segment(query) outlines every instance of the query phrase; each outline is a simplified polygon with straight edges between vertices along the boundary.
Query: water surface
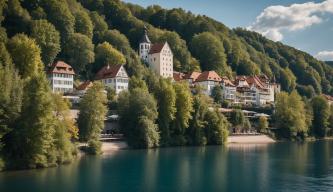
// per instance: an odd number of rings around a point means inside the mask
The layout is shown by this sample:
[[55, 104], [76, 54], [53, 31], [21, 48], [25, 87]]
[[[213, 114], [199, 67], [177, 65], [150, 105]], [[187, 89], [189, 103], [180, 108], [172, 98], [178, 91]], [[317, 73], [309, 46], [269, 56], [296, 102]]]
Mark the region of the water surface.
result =
[[240, 145], [225, 147], [221, 146], [170, 148], [151, 150], [123, 150], [110, 155], [98, 157], [87, 156], [69, 165], [48, 169], [8, 172], [0, 173], [0, 192], [31, 191], [37, 192], [42, 191], [54, 192], [75, 191], [154, 191], [162, 192], [179, 191], [307, 191], [333, 191], [333, 141], [322, 141], [301, 144], [297, 143], [280, 143], [264, 145]]

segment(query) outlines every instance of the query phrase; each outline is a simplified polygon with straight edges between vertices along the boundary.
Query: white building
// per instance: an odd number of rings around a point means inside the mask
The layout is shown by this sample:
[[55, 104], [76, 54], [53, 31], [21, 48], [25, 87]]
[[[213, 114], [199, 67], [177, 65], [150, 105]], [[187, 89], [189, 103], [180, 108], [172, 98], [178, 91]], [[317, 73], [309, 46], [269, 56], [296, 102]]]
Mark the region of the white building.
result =
[[128, 90], [128, 84], [129, 78], [127, 73], [123, 65], [111, 65], [113, 66], [108, 65], [104, 67], [96, 74], [96, 80], [100, 81], [107, 87], [113, 88], [117, 94], [124, 90]]
[[236, 101], [236, 93], [237, 95], [236, 86], [226, 77], [222, 77], [221, 86], [222, 86], [223, 94], [223, 99], [226, 100], [227, 100], [233, 103]]
[[53, 92], [61, 93], [65, 93], [72, 92], [73, 90], [74, 77], [75, 73], [72, 67], [64, 62], [62, 61], [57, 61], [52, 64], [47, 72], [49, 81], [50, 81], [51, 87]]
[[166, 78], [173, 78], [173, 54], [171, 49], [168, 43], [167, 42], [163, 43], [152, 44], [149, 38], [147, 33], [147, 29], [145, 27], [145, 33], [140, 42], [139, 47], [139, 55], [142, 60], [149, 65], [149, 67], [159, 75]]
[[198, 85], [202, 87], [203, 89], [203, 93], [205, 93], [207, 95], [211, 95], [212, 91], [215, 86], [219, 86], [222, 79], [221, 78], [215, 71], [206, 71], [204, 72], [203, 72], [198, 76], [194, 82], [194, 83], [196, 86]]

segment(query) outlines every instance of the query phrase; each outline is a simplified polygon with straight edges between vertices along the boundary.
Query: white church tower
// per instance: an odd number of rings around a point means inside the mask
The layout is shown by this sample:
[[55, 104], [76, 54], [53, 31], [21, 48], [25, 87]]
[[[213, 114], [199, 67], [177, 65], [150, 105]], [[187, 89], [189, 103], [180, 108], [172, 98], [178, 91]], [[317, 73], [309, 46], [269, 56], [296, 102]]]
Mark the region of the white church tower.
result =
[[166, 42], [162, 43], [158, 43], [152, 44], [148, 36], [148, 34], [146, 26], [145, 26], [144, 30], [144, 35], [141, 40], [139, 44], [139, 55], [142, 60], [157, 74], [165, 78], [173, 78], [173, 54], [171, 49], [168, 43]]
[[148, 36], [147, 28], [145, 25], [144, 30], [144, 35], [140, 41], [139, 46], [139, 55], [142, 60], [147, 63], [149, 62], [149, 57], [148, 59], [150, 49], [151, 47], [151, 42]]

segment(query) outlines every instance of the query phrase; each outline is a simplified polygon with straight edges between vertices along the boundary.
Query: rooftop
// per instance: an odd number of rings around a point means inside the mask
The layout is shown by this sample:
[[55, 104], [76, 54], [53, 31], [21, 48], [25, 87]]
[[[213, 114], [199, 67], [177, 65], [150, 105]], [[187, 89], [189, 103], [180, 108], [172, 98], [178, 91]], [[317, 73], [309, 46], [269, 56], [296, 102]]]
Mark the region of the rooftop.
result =
[[202, 72], [198, 77], [196, 80], [196, 82], [209, 81], [221, 82], [222, 79], [221, 78], [215, 71], [204, 71], [206, 72]]
[[54, 63], [50, 65], [50, 67], [48, 71], [48, 73], [52, 73], [65, 74], [75, 75], [75, 73], [72, 67], [66, 63], [62, 61], [58, 61], [54, 62]]
[[109, 78], [113, 78], [116, 77], [119, 71], [122, 67], [122, 65], [106, 65], [108, 66], [104, 66], [96, 75], [95, 79], [98, 80]]

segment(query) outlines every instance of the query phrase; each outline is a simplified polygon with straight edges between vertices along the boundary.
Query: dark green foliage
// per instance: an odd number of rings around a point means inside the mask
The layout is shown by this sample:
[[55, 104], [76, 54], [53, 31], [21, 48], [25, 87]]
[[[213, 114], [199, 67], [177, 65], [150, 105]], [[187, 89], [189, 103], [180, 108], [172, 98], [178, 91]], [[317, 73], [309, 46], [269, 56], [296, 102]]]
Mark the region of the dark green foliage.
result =
[[223, 100], [223, 91], [221, 87], [222, 86], [215, 86], [212, 90], [211, 96], [214, 100], [214, 102], [218, 104], [222, 104]]
[[13, 130], [5, 136], [5, 152], [6, 162], [9, 168], [31, 168], [52, 166], [56, 164], [56, 158], [55, 149], [53, 144], [55, 131], [52, 127], [54, 122], [52, 98], [49, 86], [45, 76], [43, 74], [37, 75], [30, 76], [30, 79], [24, 87], [24, 92], [22, 109], [21, 114], [14, 126]]
[[276, 102], [276, 111], [274, 116], [275, 120], [275, 124], [278, 129], [278, 136], [284, 138], [292, 139], [293, 138], [299, 137], [302, 139], [308, 135], [309, 128], [309, 124], [307, 123], [307, 119], [312, 119], [307, 116], [305, 105], [300, 96], [297, 92], [293, 91], [291, 94], [285, 93], [287, 92], [282, 92], [277, 95]]
[[324, 97], [320, 96], [315, 96], [311, 101], [313, 113], [312, 127], [312, 131], [315, 136], [320, 137], [326, 137], [326, 136], [328, 132], [329, 121], [330, 113], [330, 108], [327, 101]]
[[226, 118], [219, 112], [217, 111], [208, 111], [206, 114], [205, 118], [207, 123], [206, 130], [206, 132], [207, 144], [212, 145], [220, 145], [226, 143], [228, 135], [229, 134], [228, 131], [230, 125]]
[[41, 53], [40, 49], [34, 40], [23, 34], [17, 34], [9, 40], [8, 45], [8, 50], [10, 53], [12, 57], [14, 63], [20, 74], [22, 78], [26, 78], [30, 76], [32, 76], [42, 71], [44, 68], [43, 64], [40, 57], [40, 53]]
[[230, 116], [230, 121], [234, 127], [235, 126], [237, 128], [242, 128], [244, 126], [246, 118], [245, 117], [243, 111], [239, 109], [234, 109], [236, 110], [233, 110]]
[[43, 61], [45, 65], [47, 65], [53, 62], [57, 55], [60, 51], [60, 35], [53, 25], [46, 20], [36, 20], [31, 23], [31, 37], [34, 38], [41, 49], [41, 53], [42, 61]]
[[95, 82], [94, 84], [87, 92], [83, 97], [80, 103], [80, 111], [79, 116], [77, 122], [79, 129], [79, 137], [81, 141], [88, 142], [88, 151], [93, 154], [99, 154], [101, 151], [101, 145], [99, 140], [100, 138], [100, 134], [104, 127], [104, 122], [107, 111], [107, 106], [106, 108], [107, 100], [107, 95], [105, 94], [103, 85], [99, 82]]
[[70, 35], [63, 49], [64, 53], [63, 53], [66, 57], [67, 62], [73, 67], [76, 73], [80, 73], [81, 72], [86, 71], [86, 66], [87, 68], [89, 63], [90, 64], [94, 62], [95, 58], [94, 50], [94, 46], [91, 41], [88, 37], [79, 33], [75, 33]]
[[161, 144], [162, 146], [166, 146], [170, 144], [172, 139], [170, 135], [171, 122], [174, 120], [176, 111], [176, 94], [171, 81], [168, 79], [162, 79], [162, 77], [159, 81], [159, 85], [157, 89], [157, 90], [154, 91], [155, 98], [157, 99], [158, 113], [158, 120], [157, 120], [160, 132], [161, 138]]
[[208, 32], [207, 32], [196, 35], [192, 40], [190, 46], [192, 52], [195, 57], [199, 59], [201, 66], [202, 70], [214, 70], [220, 74], [223, 75], [231, 76], [231, 69], [226, 65], [227, 60], [223, 45], [221, 41], [216, 37], [212, 34]]
[[129, 92], [122, 92], [119, 96], [118, 102], [119, 114], [121, 118], [120, 121], [124, 133], [126, 137], [126, 140], [129, 146], [135, 148], [151, 148], [159, 146], [160, 136], [158, 131], [158, 127], [155, 123], [158, 117], [157, 106], [156, 102], [152, 95], [148, 93], [147, 89], [138, 88], [134, 88]]
[[91, 39], [93, 36], [93, 27], [94, 27], [92, 22], [90, 18], [88, 13], [84, 11], [76, 11], [78, 12], [74, 13], [75, 21], [75, 32], [83, 34], [87, 36]]

